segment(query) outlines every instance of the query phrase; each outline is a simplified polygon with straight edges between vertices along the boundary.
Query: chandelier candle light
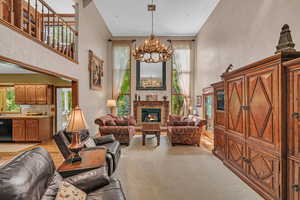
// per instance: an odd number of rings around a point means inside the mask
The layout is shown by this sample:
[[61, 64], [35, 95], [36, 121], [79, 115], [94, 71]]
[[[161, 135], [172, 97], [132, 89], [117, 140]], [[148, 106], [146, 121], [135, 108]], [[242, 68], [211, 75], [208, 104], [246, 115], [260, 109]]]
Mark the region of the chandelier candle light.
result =
[[155, 38], [153, 28], [154, 30], [154, 17], [153, 12], [156, 11], [156, 6], [157, 5], [153, 4], [153, 0], [152, 0], [152, 4], [148, 5], [148, 9], [151, 13], [152, 19], [152, 31], [149, 39], [145, 40], [138, 48], [137, 46], [133, 52], [133, 54], [134, 58], [142, 62], [151, 63], [166, 62], [170, 60], [173, 54], [173, 50], [172, 45], [167, 46], [162, 43], [159, 39]]

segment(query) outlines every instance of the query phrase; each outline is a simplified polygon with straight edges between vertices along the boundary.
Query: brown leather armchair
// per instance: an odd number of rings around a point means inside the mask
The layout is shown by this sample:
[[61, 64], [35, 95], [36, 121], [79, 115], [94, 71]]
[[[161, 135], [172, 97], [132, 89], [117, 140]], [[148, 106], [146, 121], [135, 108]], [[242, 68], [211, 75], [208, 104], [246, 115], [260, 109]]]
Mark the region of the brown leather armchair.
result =
[[104, 116], [103, 116], [95, 120], [95, 124], [99, 125], [99, 133], [103, 136], [112, 134], [121, 144], [124, 144], [129, 145], [131, 140], [135, 134], [136, 130], [135, 129], [136, 122], [134, 118], [130, 116], [128, 117], [119, 117], [109, 114]]
[[200, 146], [201, 135], [203, 128], [206, 124], [206, 120], [201, 120], [199, 117], [195, 116], [189, 117], [173, 116], [169, 116], [169, 119], [167, 123], [168, 127], [167, 133], [169, 140], [173, 146], [177, 144], [184, 144], [195, 145]]
[[[96, 137], [92, 138], [89, 133], [88, 130], [84, 130], [82, 131], [81, 132], [81, 137], [82, 143], [84, 143], [90, 138], [94, 141], [95, 145], [90, 147], [84, 146], [83, 151], [88, 151], [93, 149], [102, 148], [107, 148], [106, 161], [108, 168], [108, 173], [110, 176], [114, 173], [117, 168], [118, 164], [121, 155], [121, 151], [120, 142], [116, 141], [113, 135], [109, 135], [100, 137]], [[59, 131], [55, 136], [54, 134], [54, 139], [58, 147], [65, 159], [68, 159], [71, 154], [71, 152], [68, 147], [71, 142], [72, 137], [71, 135], [73, 134], [63, 131]]]
[[52, 159], [46, 149], [42, 148], [37, 148], [23, 153], [19, 155], [0, 167], [0, 198], [4, 200], [55, 200], [60, 185], [64, 180], [87, 193], [87, 200], [124, 200], [126, 199], [119, 181], [109, 177], [104, 167], [89, 171], [63, 179], [61, 175], [56, 170]]

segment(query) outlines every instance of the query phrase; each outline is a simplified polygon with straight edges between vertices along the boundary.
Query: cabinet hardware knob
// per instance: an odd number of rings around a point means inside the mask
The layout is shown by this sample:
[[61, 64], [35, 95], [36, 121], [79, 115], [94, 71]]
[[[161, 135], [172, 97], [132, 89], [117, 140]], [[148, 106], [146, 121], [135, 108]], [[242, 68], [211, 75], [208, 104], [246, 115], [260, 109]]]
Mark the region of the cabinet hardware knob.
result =
[[296, 112], [292, 113], [292, 118], [294, 118], [299, 119], [300, 117], [300, 113]]
[[241, 106], [241, 109], [246, 111], [249, 110], [249, 106]]
[[295, 185], [297, 184], [293, 185], [292, 186], [292, 190], [295, 192], [299, 192], [300, 190], [300, 189], [299, 185]]

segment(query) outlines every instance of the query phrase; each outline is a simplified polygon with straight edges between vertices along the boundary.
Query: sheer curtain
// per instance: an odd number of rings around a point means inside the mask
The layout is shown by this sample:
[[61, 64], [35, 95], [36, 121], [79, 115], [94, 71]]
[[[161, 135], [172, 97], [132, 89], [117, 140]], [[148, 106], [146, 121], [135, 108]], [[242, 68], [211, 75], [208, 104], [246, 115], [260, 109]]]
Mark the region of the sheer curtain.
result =
[[[182, 96], [183, 98], [183, 102], [179, 109], [181, 111], [176, 113], [183, 115], [187, 115], [189, 112], [190, 103], [191, 89], [191, 75], [192, 69], [191, 62], [191, 58], [192, 42], [188, 41], [175, 41], [173, 42], [172, 42], [174, 49], [174, 54], [172, 63], [173, 71], [173, 79], [176, 79], [175, 81], [173, 80], [172, 95]], [[178, 85], [173, 85], [176, 84]]]
[[125, 91], [121, 91], [122, 85], [124, 80], [124, 76], [130, 67], [130, 58], [131, 56], [130, 45], [125, 43], [113, 43], [113, 98], [116, 99], [117, 99], [120, 94], [121, 93]]
[[130, 100], [131, 86], [131, 42], [125, 41], [114, 41], [112, 45], [113, 57], [112, 55], [113, 65], [113, 99], [115, 99], [117, 103], [117, 112], [119, 116], [124, 116], [130, 114], [131, 108]]

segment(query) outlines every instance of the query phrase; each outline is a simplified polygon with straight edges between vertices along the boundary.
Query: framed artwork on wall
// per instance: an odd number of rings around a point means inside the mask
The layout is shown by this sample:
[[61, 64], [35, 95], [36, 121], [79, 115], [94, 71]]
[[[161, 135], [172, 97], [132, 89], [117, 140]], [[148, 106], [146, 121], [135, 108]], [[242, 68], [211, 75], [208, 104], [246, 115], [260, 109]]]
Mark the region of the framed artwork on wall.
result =
[[197, 97], [196, 95], [196, 107], [202, 107], [202, 95], [198, 95]]
[[157, 101], [158, 99], [158, 95], [146, 95], [146, 101]]
[[96, 56], [94, 55], [93, 51], [89, 50], [89, 61], [90, 87], [91, 90], [101, 90], [103, 85], [103, 77], [104, 71], [103, 67], [104, 61]]

